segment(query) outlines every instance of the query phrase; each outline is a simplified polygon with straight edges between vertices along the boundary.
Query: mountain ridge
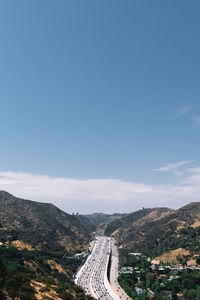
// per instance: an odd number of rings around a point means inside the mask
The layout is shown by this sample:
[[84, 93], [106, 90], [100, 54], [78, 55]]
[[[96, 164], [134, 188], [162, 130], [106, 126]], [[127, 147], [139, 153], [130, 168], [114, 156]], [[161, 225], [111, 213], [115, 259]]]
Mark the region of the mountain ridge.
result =
[[180, 229], [192, 226], [196, 227], [200, 225], [200, 202], [192, 202], [176, 210], [167, 208], [153, 208], [143, 209], [123, 216], [117, 220], [114, 220], [107, 224], [104, 231], [105, 234], [116, 239], [120, 245], [133, 251], [140, 251], [152, 256], [159, 255], [164, 251], [175, 249], [179, 242], [178, 233]]

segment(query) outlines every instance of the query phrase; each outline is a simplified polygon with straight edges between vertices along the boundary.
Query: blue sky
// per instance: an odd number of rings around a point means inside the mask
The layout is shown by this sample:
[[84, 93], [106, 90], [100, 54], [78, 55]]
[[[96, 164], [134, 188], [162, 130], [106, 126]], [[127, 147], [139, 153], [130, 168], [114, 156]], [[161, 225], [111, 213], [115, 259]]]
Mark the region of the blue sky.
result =
[[[20, 173], [55, 178], [76, 179], [86, 183], [87, 179], [96, 180], [109, 179], [154, 186], [165, 186], [179, 184], [189, 176], [180, 172], [178, 168], [183, 168], [196, 170], [199, 166], [200, 130], [200, 76], [199, 1], [146, 1], [140, 0], [118, 1], [114, 0], [106, 1], [56, 1], [46, 0], [40, 1], [13, 0], [0, 2], [0, 136], [1, 140], [0, 155], [0, 169], [3, 177], [0, 188], [28, 197], [29, 193], [10, 182], [5, 186], [5, 172], [11, 171], [16, 181]], [[97, 204], [95, 199], [101, 199], [101, 195], [95, 195], [90, 197], [95, 209], [104, 210], [107, 204]], [[78, 204], [79, 198], [88, 209], [92, 203], [86, 201], [88, 196], [82, 194], [76, 198]], [[30, 197], [48, 201], [41, 190], [35, 195], [29, 191]], [[188, 195], [183, 202], [175, 199], [177, 207], [193, 198]], [[126, 208], [132, 210], [141, 206], [142, 202], [136, 205], [134, 201]], [[147, 205], [157, 205], [149, 195]], [[56, 202], [58, 197], [55, 192], [50, 200]], [[123, 210], [122, 203], [112, 209]], [[62, 206], [67, 211], [68, 199]], [[33, 182], [29, 181], [30, 190]], [[167, 170], [159, 169], [167, 166]], [[109, 194], [108, 199], [115, 196]]]

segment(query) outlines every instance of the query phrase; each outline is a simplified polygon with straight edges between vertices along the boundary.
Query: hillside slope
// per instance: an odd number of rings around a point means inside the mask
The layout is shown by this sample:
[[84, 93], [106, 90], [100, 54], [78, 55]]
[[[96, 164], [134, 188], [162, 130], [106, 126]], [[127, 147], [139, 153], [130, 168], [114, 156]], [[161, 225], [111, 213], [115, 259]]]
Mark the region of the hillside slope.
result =
[[111, 222], [105, 227], [105, 234], [116, 238], [119, 244], [128, 249], [145, 253], [152, 256], [159, 255], [165, 251], [175, 249], [180, 246], [180, 237], [180, 233], [181, 228], [186, 228], [189, 226], [196, 227], [200, 225], [200, 202], [196, 203], [191, 203], [177, 210], [174, 210], [166, 208], [161, 208], [145, 209], [123, 216], [119, 219]]
[[62, 211], [52, 204], [41, 203], [17, 198], [4, 191], [0, 191], [0, 240], [9, 240], [10, 242], [18, 240], [22, 241], [27, 244], [29, 244], [34, 248], [40, 250], [56, 252], [58, 251], [71, 252], [86, 249], [92, 237], [88, 230], [75, 215], [73, 216]]
[[108, 224], [113, 221], [119, 219], [117, 218], [121, 218], [121, 217], [126, 214], [121, 214], [117, 213], [113, 214], [95, 213], [91, 214], [85, 215], [83, 216], [88, 219], [91, 224], [93, 224], [94, 230], [95, 230], [100, 234], [102, 234], [107, 224]]

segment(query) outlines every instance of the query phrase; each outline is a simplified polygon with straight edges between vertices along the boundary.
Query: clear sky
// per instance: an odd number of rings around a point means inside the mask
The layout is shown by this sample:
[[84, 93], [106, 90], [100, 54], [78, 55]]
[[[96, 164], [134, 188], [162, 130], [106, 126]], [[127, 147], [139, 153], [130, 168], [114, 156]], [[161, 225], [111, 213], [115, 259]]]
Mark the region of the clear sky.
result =
[[[67, 211], [128, 211], [137, 209], [143, 206], [163, 206], [179, 207], [185, 203], [198, 199], [200, 180], [200, 37], [200, 1], [170, 0], [166, 1], [154, 0], [128, 0], [124, 1], [112, 0], [95, 1], [91, 0], [68, 1], [36, 0], [1, 0], [0, 6], [0, 189], [5, 189], [19, 196], [35, 200], [52, 202]], [[167, 195], [173, 190], [191, 188], [182, 198], [181, 193]], [[195, 183], [190, 181], [191, 177], [195, 177]], [[118, 191], [119, 185], [124, 187]], [[138, 194], [138, 184], [141, 189]], [[158, 194], [152, 195], [152, 190]], [[196, 178], [199, 173], [199, 182]]]

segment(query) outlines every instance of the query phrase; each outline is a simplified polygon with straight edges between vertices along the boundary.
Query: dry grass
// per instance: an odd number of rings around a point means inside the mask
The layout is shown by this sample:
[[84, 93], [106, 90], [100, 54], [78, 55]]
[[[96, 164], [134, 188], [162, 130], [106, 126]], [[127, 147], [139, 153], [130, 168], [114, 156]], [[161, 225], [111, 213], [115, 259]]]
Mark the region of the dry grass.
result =
[[35, 296], [37, 300], [47, 299], [58, 300], [62, 300], [62, 298], [58, 297], [57, 293], [51, 288], [47, 291], [42, 292], [41, 289], [46, 287], [46, 285], [40, 282], [39, 282], [32, 280], [31, 282], [31, 286], [34, 288], [35, 292]]
[[181, 229], [185, 227], [186, 222], [184, 221], [179, 220], [179, 224], [181, 224], [176, 228], [176, 232], [177, 232]]
[[200, 220], [195, 220], [195, 221], [191, 226], [191, 227], [196, 228], [200, 226]]
[[16, 241], [12, 241], [12, 246], [13, 246], [19, 249], [20, 250], [26, 249], [30, 251], [36, 250], [29, 244], [25, 243], [24, 242], [19, 240], [14, 240]]
[[161, 220], [163, 218], [164, 218], [172, 213], [171, 211], [166, 211], [161, 213], [156, 210], [151, 212], [147, 215], [146, 215], [138, 220], [131, 225], [136, 226], [140, 226], [140, 227], [144, 226], [146, 222], [155, 222]]
[[155, 260], [162, 261], [164, 263], [171, 263], [175, 264], [178, 263], [177, 256], [183, 257], [184, 256], [190, 255], [190, 251], [187, 250], [182, 248], [177, 248], [179, 249], [172, 250], [168, 252], [166, 252], [159, 256], [155, 258]]
[[59, 273], [65, 273], [63, 274], [68, 275], [66, 270], [59, 264], [57, 263], [53, 260], [47, 260], [44, 262], [48, 263], [52, 270], [56, 269]]

